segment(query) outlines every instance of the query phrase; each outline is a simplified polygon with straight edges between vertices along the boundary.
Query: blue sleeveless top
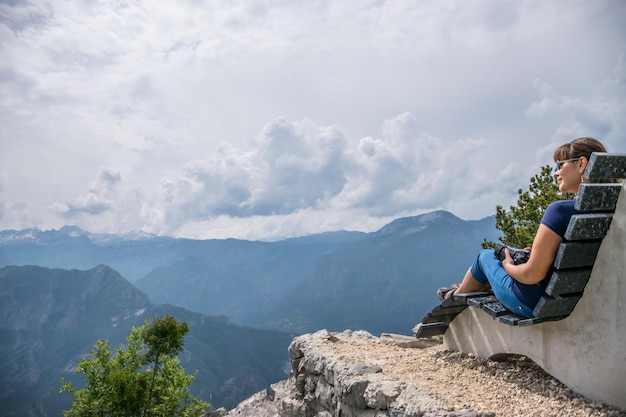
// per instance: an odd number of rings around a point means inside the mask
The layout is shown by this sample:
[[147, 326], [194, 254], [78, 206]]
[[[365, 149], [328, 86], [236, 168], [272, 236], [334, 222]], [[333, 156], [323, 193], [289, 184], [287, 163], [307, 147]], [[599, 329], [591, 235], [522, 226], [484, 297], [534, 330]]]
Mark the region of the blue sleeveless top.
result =
[[[572, 215], [582, 213], [589, 213], [586, 211], [581, 211], [574, 209], [575, 200], [560, 200], [550, 204], [547, 208], [540, 223], [549, 228], [558, 235], [565, 241], [564, 235]], [[539, 283], [532, 285], [526, 284], [513, 280], [512, 289], [520, 301], [530, 308], [534, 308], [539, 300], [545, 293], [545, 289], [554, 270], [552, 265], [546, 276]]]

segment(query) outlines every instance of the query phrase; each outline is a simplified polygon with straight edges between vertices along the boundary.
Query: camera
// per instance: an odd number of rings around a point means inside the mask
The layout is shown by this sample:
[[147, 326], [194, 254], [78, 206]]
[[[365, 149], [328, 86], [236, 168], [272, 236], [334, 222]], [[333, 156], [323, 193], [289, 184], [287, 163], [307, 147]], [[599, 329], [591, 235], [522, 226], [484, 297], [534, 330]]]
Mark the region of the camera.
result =
[[519, 249], [499, 244], [497, 244], [494, 251], [495, 257], [501, 261], [505, 259], [505, 253], [504, 249], [507, 248], [509, 249], [511, 257], [516, 265], [521, 264], [527, 262], [530, 256], [530, 251], [522, 249]]

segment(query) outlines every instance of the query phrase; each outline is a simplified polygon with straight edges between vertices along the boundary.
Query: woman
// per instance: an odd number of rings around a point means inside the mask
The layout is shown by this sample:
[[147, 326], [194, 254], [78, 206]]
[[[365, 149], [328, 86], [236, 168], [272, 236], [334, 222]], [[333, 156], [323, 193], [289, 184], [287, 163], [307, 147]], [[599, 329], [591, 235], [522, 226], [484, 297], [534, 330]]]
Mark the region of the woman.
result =
[[[490, 285], [497, 299], [510, 310], [524, 317], [533, 317], [533, 310], [541, 296], [545, 294], [545, 289], [552, 273], [554, 259], [560, 244], [564, 239], [564, 235], [571, 216], [581, 212], [574, 209], [574, 200], [560, 200], [549, 205], [545, 212], [533, 241], [531, 255], [526, 263], [515, 265], [508, 249], [505, 249], [506, 257], [503, 261], [496, 260], [493, 250], [483, 250], [466, 273], [461, 284], [449, 289], [440, 289], [437, 294], [442, 300], [456, 293], [469, 293], [482, 291]], [[592, 152], [606, 152], [604, 145], [596, 139], [583, 136], [557, 148], [553, 156], [556, 163], [556, 179], [560, 191], [564, 193], [577, 193], [581, 183], [586, 181], [583, 176]]]

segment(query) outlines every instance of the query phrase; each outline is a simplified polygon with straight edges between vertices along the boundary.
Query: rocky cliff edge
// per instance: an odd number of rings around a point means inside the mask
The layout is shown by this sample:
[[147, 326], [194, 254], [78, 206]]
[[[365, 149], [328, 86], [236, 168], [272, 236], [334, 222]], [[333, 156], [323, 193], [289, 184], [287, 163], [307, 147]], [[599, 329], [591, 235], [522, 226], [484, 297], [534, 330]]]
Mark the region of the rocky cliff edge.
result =
[[591, 401], [574, 393], [562, 384], [545, 373], [531, 361], [524, 357], [512, 357], [500, 362], [489, 361], [445, 350], [439, 341], [431, 339], [417, 339], [407, 336], [384, 334], [379, 338], [363, 331], [335, 333], [322, 330], [295, 338], [289, 348], [292, 371], [290, 377], [249, 398], [230, 411], [222, 409], [207, 413], [207, 417], [467, 417], [516, 416], [595, 416], [614, 417], [626, 415], [626, 410], [619, 410], [602, 403]]

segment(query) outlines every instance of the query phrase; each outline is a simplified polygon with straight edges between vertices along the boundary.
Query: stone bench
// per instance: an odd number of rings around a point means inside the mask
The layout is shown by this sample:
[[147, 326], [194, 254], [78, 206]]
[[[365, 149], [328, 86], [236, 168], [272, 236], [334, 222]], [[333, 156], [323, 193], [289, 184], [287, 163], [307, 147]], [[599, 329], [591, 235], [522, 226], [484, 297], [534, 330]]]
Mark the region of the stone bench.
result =
[[[592, 399], [597, 399], [626, 409], [626, 398], [623, 394], [626, 371], [626, 293], [626, 185], [613, 183], [593, 184], [582, 184], [577, 197], [576, 207], [582, 210], [597, 210], [593, 213], [573, 216], [566, 232], [567, 242], [562, 243], [555, 260], [555, 272], [542, 299], [538, 304], [531, 319], [521, 317], [507, 310], [492, 294], [484, 293], [456, 295], [437, 306], [412, 330], [418, 339], [444, 333], [444, 343], [451, 350], [472, 353], [484, 358], [496, 358], [511, 354], [528, 356], [549, 373], [574, 390]], [[623, 179], [626, 175], [626, 154], [592, 154], [585, 176], [592, 179]]]

